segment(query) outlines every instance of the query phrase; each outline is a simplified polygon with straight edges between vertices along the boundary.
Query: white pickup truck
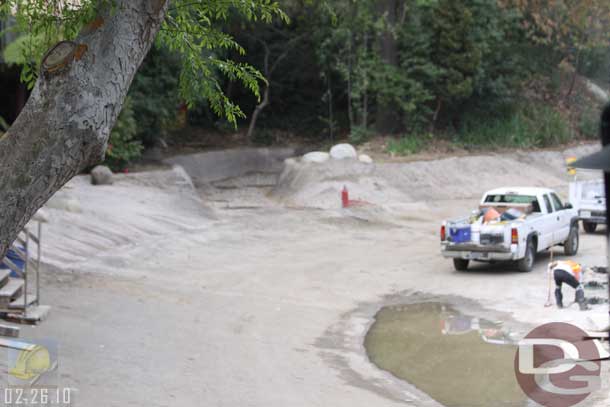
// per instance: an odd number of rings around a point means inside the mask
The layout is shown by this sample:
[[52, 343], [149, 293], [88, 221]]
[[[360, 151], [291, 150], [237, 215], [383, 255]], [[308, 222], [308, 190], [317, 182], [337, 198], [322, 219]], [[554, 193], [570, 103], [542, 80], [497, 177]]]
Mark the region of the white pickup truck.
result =
[[[558, 195], [552, 190], [544, 188], [526, 188], [518, 187], [495, 189], [484, 194], [478, 209], [470, 216], [443, 222], [441, 228], [441, 252], [444, 257], [453, 259], [455, 269], [459, 271], [467, 270], [470, 261], [494, 262], [499, 261], [516, 261], [520, 272], [532, 271], [537, 253], [557, 245], [563, 245], [565, 254], [571, 256], [577, 254], [579, 243], [578, 213], [570, 204], [563, 204]], [[485, 222], [484, 213], [491, 210], [496, 217]]]
[[585, 232], [592, 233], [596, 231], [598, 224], [606, 224], [606, 199], [604, 189], [605, 189], [603, 179], [596, 179], [592, 180], [575, 180], [570, 183], [570, 201], [578, 212], [578, 215], [582, 222]]

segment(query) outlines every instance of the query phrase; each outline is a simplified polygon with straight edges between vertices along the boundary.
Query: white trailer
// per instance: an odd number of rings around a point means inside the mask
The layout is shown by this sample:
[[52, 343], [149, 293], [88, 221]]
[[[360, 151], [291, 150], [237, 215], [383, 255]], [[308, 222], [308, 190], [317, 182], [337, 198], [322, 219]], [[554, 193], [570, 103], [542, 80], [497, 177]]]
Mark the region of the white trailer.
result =
[[578, 212], [578, 217], [582, 222], [585, 232], [594, 234], [599, 224], [606, 224], [606, 199], [604, 191], [604, 182], [602, 178], [591, 180], [581, 180], [575, 179], [569, 186], [570, 201]]

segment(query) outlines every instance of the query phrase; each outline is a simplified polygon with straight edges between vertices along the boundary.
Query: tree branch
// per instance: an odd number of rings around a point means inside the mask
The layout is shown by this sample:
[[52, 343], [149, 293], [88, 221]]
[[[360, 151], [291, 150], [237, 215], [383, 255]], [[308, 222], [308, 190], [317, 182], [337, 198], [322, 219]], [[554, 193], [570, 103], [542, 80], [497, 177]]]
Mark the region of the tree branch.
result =
[[112, 14], [105, 15], [102, 24], [89, 30], [85, 30], [74, 42], [77, 48], [72, 54], [63, 54], [62, 66], [57, 70], [43, 70], [26, 105], [12, 127], [0, 140], [0, 214], [0, 258], [3, 258], [10, 244], [35, 212], [62, 186], [85, 167], [99, 162], [104, 156], [109, 136], [119, 114], [128, 89], [139, 66], [151, 47], [165, 14], [169, 0], [118, 0], [118, 9]]

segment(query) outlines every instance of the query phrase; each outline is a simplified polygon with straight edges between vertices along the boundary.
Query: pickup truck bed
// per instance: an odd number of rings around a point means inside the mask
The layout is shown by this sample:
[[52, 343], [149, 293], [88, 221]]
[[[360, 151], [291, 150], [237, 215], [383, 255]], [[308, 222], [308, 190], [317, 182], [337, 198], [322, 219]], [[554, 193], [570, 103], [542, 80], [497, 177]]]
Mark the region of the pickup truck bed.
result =
[[[533, 267], [536, 254], [555, 245], [564, 245], [566, 254], [572, 255], [577, 252], [579, 240], [577, 223], [578, 219], [576, 210], [569, 204], [564, 205], [553, 190], [541, 188], [502, 188], [487, 192], [482, 198], [478, 210], [468, 217], [444, 221], [441, 227], [441, 252], [444, 257], [453, 259], [455, 268], [459, 270], [466, 270], [470, 261], [516, 261], [521, 271], [530, 271]], [[491, 213], [491, 218], [483, 217], [483, 211], [497, 211]]]

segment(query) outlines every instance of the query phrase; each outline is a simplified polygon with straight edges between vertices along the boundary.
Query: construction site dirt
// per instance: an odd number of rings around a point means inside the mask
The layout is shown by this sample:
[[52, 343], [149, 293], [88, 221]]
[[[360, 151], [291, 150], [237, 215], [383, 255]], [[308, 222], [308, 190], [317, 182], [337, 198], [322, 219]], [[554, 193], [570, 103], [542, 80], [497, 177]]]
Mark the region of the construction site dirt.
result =
[[[544, 306], [548, 296], [547, 252], [539, 255], [533, 271], [521, 274], [512, 264], [476, 264], [462, 273], [439, 254], [439, 222], [473, 208], [486, 188], [517, 185], [553, 187], [566, 197], [568, 178], [564, 163], [565, 156], [587, 154], [595, 147], [585, 146], [566, 151], [526, 152], [398, 164], [344, 162], [325, 164], [282, 163], [292, 152], [265, 152], [265, 168], [252, 167], [251, 160], [245, 170], [205, 179], [205, 163], [196, 160], [171, 169], [117, 175], [113, 185], [93, 186], [86, 175], [72, 180], [47, 206], [49, 222], [44, 225], [42, 300], [54, 308], [41, 326], [22, 329], [21, 338], [54, 338], [59, 343], [59, 369], [61, 385], [75, 389], [75, 405], [90, 406], [372, 406], [434, 406], [440, 403], [431, 392], [398, 378], [371, 362], [363, 344], [378, 311], [389, 304], [435, 303], [423, 313], [455, 315], [466, 306], [466, 314], [487, 321], [511, 321], [520, 333], [545, 322], [569, 322], [587, 328], [591, 314], [607, 314], [607, 304], [593, 304], [590, 311], [581, 312], [576, 305], [562, 310]], [[581, 235], [579, 254], [572, 259], [586, 266], [606, 266], [605, 230]], [[603, 388], [588, 400], [586, 406], [610, 405], [610, 381], [604, 380]], [[370, 204], [342, 209], [341, 192], [346, 186], [353, 198]], [[589, 272], [585, 278], [601, 282], [606, 275]], [[591, 296], [603, 298], [606, 291], [588, 287]], [[439, 351], [429, 357], [440, 363], [446, 355]], [[555, 248], [554, 258], [565, 258], [562, 248]]]

